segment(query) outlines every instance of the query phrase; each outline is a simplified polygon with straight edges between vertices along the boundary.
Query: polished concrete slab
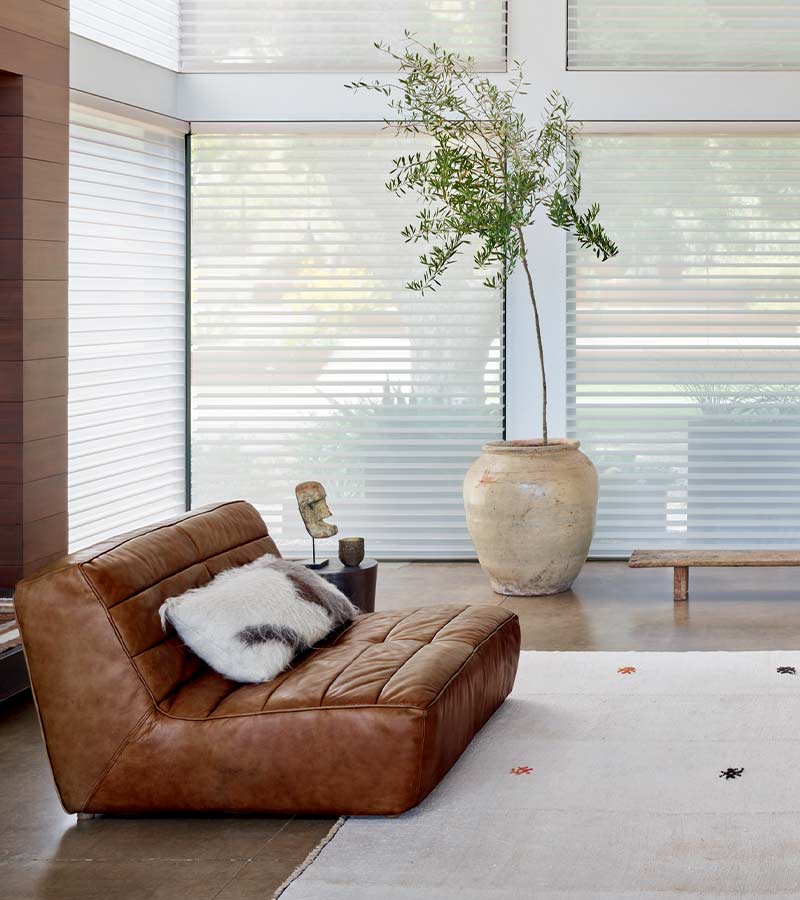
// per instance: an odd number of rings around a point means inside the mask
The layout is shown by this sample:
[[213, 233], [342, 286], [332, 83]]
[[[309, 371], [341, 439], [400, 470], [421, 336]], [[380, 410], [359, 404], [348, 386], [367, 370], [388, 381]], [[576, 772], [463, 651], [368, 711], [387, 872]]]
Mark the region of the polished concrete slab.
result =
[[[79, 822], [61, 810], [52, 782], [29, 693], [0, 706], [0, 899], [27, 900], [266, 900], [328, 831], [333, 820], [320, 818], [103, 818]], [[492, 593], [476, 564], [464, 563], [383, 563], [380, 569], [377, 609], [441, 603], [497, 603], [513, 609], [521, 618], [524, 649], [563, 650], [728, 650], [795, 649], [800, 647], [800, 571], [788, 569], [693, 570], [689, 604], [672, 603], [672, 570], [630, 570], [621, 562], [597, 562], [588, 564], [571, 592], [549, 598], [504, 598]]]

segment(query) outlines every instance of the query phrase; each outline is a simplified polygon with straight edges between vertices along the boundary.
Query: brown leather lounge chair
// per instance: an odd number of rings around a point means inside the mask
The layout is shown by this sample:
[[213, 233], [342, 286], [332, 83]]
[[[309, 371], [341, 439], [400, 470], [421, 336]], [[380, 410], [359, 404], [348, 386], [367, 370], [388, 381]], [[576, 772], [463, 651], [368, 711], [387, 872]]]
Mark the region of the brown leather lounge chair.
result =
[[513, 687], [521, 642], [517, 617], [497, 606], [439, 606], [367, 614], [314, 650], [273, 681], [256, 685], [235, 684], [210, 669], [181, 644], [174, 632], [163, 634], [157, 612], [163, 600], [205, 583], [222, 570], [277, 551], [260, 516], [248, 502], [234, 502], [206, 509], [99, 545], [65, 559], [19, 584], [15, 598], [32, 684], [55, 781], [65, 810], [84, 813], [137, 813], [195, 811], [331, 814], [396, 814], [415, 806], [434, 788]]

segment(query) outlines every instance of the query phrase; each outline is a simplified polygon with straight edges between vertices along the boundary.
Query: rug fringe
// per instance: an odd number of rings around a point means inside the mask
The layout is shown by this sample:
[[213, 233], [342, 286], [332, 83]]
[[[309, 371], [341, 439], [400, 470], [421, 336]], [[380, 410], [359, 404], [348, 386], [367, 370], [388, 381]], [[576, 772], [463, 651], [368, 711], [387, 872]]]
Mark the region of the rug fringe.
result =
[[325, 848], [332, 840], [349, 817], [344, 816], [339, 818], [330, 831], [309, 854], [301, 864], [297, 866], [294, 870], [273, 895], [272, 900], [278, 900], [295, 880], [297, 880], [318, 857]]

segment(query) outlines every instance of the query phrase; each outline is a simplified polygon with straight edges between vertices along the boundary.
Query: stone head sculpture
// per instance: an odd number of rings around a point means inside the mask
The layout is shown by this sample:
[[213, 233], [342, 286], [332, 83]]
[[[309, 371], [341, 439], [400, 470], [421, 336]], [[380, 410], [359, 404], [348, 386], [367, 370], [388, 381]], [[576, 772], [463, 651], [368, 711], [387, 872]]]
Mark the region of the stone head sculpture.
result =
[[325, 489], [321, 483], [314, 481], [307, 481], [297, 485], [295, 491], [300, 513], [306, 528], [310, 536], [315, 539], [329, 538], [337, 534], [338, 530], [337, 526], [324, 520], [333, 515], [327, 503]]

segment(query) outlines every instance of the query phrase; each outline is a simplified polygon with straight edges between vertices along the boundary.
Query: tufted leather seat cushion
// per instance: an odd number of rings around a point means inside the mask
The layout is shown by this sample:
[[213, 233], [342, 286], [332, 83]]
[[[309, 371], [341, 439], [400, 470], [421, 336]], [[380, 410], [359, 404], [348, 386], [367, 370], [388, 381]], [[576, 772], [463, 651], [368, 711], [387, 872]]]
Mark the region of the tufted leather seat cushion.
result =
[[237, 684], [208, 669], [194, 678], [161, 703], [161, 710], [173, 716], [204, 719], [305, 709], [374, 705], [427, 709], [483, 642], [510, 619], [509, 613], [499, 608], [438, 606], [431, 608], [382, 612], [363, 617], [294, 664], [290, 669], [266, 684]]
[[517, 616], [499, 607], [438, 606], [365, 615], [296, 662], [292, 668], [267, 684], [239, 685], [211, 671], [158, 624], [157, 608], [167, 598], [211, 579], [219, 571], [277, 551], [261, 518], [249, 504], [238, 502], [198, 511], [71, 557], [19, 585], [15, 602], [51, 765], [64, 806], [69, 811], [129, 813], [210, 811], [339, 814], [399, 813], [415, 805], [431, 791], [511, 690], [518, 662], [520, 638]]

